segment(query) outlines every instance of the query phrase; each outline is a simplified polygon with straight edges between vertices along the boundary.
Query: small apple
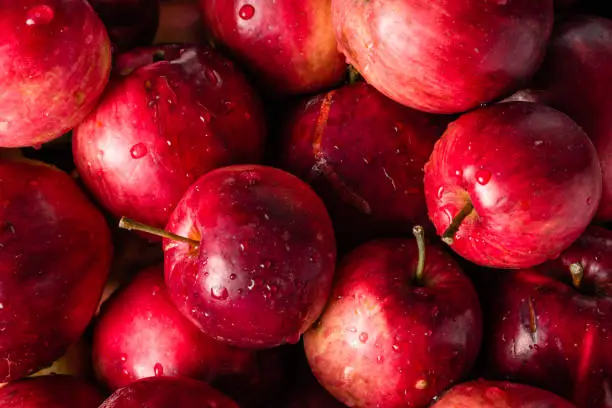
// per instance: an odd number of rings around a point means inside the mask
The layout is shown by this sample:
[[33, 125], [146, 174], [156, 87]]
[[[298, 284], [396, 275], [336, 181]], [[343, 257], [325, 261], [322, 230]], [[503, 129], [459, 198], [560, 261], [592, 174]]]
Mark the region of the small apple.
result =
[[499, 268], [513, 268], [530, 267], [556, 257], [582, 234], [594, 216], [600, 200], [602, 185], [601, 169], [595, 148], [583, 130], [565, 114], [544, 105], [526, 102], [506, 102], [479, 109], [463, 115], [449, 126], [445, 133], [437, 143], [425, 169], [424, 185], [429, 215], [439, 234], [459, 255], [478, 265]]
[[66, 375], [50, 375], [33, 378], [29, 378], [8, 384], [4, 387], [0, 387], [0, 406], [4, 408], [97, 408], [104, 399], [100, 392], [93, 386], [86, 382], [78, 378]]
[[482, 330], [481, 312], [478, 297], [471, 282], [449, 255], [436, 245], [425, 245], [422, 229], [416, 226], [417, 241], [399, 238], [373, 241], [360, 246], [344, 258], [337, 272], [331, 299], [320, 319], [304, 336], [304, 345], [309, 364], [318, 381], [341, 402], [352, 407], [424, 407], [439, 393], [468, 374], [479, 352]]

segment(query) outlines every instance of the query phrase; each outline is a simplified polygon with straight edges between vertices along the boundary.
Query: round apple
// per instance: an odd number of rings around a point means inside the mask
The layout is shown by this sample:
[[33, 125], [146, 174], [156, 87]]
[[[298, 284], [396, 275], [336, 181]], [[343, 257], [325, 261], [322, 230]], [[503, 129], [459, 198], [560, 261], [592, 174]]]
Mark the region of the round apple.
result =
[[82, 380], [68, 375], [51, 375], [25, 379], [12, 383], [0, 388], [0, 407], [11, 408], [98, 408], [104, 398], [98, 389]]

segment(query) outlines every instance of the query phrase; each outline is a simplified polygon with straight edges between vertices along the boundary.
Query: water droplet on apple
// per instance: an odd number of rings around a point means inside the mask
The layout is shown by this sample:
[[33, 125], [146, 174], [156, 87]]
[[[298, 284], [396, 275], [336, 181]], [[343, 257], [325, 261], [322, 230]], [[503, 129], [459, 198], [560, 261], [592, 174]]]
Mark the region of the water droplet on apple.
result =
[[378, 355], [377, 357], [377, 361], [380, 365], [381, 364], [384, 362], [384, 356], [380, 355]]
[[249, 282], [248, 289], [251, 290], [254, 288], [255, 284], [255, 280], [253, 279], [252, 278]]
[[357, 332], [357, 328], [353, 326], [351, 327], [349, 327], [348, 330], [350, 332], [355, 333]]
[[360, 332], [359, 338], [360, 342], [365, 344], [367, 342], [368, 338], [368, 334], [366, 332], [362, 332], [361, 334]]
[[235, 280], [237, 277], [237, 275], [235, 274], [230, 274], [229, 277], [230, 280]]
[[267, 260], [265, 261], [258, 266], [263, 269], [268, 269], [270, 268], [272, 264], [271, 261]]
[[134, 159], [138, 159], [144, 157], [147, 153], [147, 148], [145, 144], [143, 143], [138, 143], [132, 147], [130, 151], [130, 154]]
[[129, 372], [127, 368], [123, 368], [122, 370], [122, 374], [126, 376], [130, 375], [129, 374]]
[[127, 360], [127, 356], [126, 354], [122, 354], [120, 355], [120, 359], [122, 362], [126, 362]]
[[437, 197], [438, 199], [442, 198], [442, 197], [444, 193], [444, 186], [440, 186], [437, 191]]
[[400, 349], [399, 345], [395, 344], [393, 344], [392, 347], [393, 351], [398, 352]]
[[484, 186], [485, 185], [489, 182], [491, 178], [491, 174], [489, 171], [485, 170], [478, 170], [475, 175], [477, 183]]
[[239, 13], [240, 18], [244, 20], [249, 20], [254, 16], [255, 12], [255, 10], [253, 6], [249, 4], [245, 4], [240, 8]]
[[232, 101], [225, 101], [223, 104], [225, 108], [225, 112], [228, 113], [232, 112], [236, 106], [236, 103]]
[[45, 25], [50, 23], [54, 18], [55, 14], [53, 8], [47, 5], [38, 5], [28, 9], [26, 13], [26, 25], [30, 26], [41, 25]]
[[211, 290], [211, 296], [216, 299], [221, 300], [226, 300], [229, 296], [228, 289], [222, 286], [214, 286]]
[[154, 366], [154, 375], [157, 376], [163, 376], [164, 371], [163, 367], [160, 363], [156, 363]]

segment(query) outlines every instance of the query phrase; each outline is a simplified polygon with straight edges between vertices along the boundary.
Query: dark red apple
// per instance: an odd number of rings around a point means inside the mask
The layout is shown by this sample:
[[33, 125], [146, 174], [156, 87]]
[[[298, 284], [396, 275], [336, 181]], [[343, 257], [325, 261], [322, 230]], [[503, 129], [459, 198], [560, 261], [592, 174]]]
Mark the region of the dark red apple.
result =
[[451, 124], [438, 142], [425, 168], [425, 193], [430, 217], [443, 239], [461, 256], [479, 265], [500, 268], [530, 267], [556, 257], [577, 239], [593, 218], [601, 197], [601, 171], [595, 148], [582, 129], [566, 115], [547, 106], [525, 102], [507, 102], [480, 109], [466, 114]]
[[344, 77], [346, 70], [345, 57], [338, 51], [331, 18], [331, 0], [310, 0], [304, 1], [282, 0], [199, 0], [205, 27], [210, 31], [215, 42], [226, 50], [236, 59], [242, 62], [247, 69], [255, 76], [256, 81], [265, 92], [276, 96], [316, 92], [339, 83]]
[[67, 351], [70, 346], [78, 340], [95, 313], [109, 270], [112, 250], [109, 230], [103, 217], [87, 199], [70, 176], [47, 164], [23, 159], [0, 159], [0, 382], [12, 381], [50, 365]]
[[410, 233], [413, 225], [429, 223], [423, 189], [423, 167], [431, 154], [435, 142], [443, 132], [445, 123], [441, 118], [416, 111], [393, 102], [365, 83], [359, 82], [309, 99], [302, 103], [290, 117], [286, 131], [282, 155], [282, 167], [311, 184], [327, 205], [333, 219], [339, 242], [364, 243], [369, 238]]
[[7, 385], [0, 388], [0, 406], [4, 408], [98, 408], [104, 399], [100, 392], [93, 386], [82, 380], [75, 377], [64, 375], [50, 375], [33, 378], [24, 379]]
[[86, 0], [0, 0], [0, 82], [0, 147], [13, 147], [39, 145], [59, 137], [81, 122], [94, 106], [107, 83], [111, 64], [111, 51], [109, 39], [103, 24]]
[[547, 391], [526, 385], [515, 383], [478, 380], [457, 385], [449, 390], [430, 407], [433, 408], [576, 408], [573, 404], [565, 400], [557, 395]]
[[465, 111], [495, 99], [517, 88], [535, 72], [542, 60], [553, 23], [553, 0], [503, 0], [493, 1], [471, 0], [452, 0], [434, 4], [418, 0], [398, 0], [394, 1], [376, 0], [332, 0], [332, 14], [339, 48], [346, 56], [348, 63], [353, 65], [367, 81], [384, 94], [400, 103], [424, 111], [440, 113], [455, 113]]
[[151, 44], [157, 32], [159, 21], [160, 7], [159, 0], [89, 0], [93, 8], [97, 12], [107, 29], [112, 44], [116, 47], [116, 52], [125, 51], [140, 46], [146, 46]]
[[216, 339], [239, 347], [263, 349], [298, 341], [302, 333], [317, 319], [328, 299], [334, 273], [336, 254], [334, 234], [330, 218], [322, 202], [309, 186], [294, 176], [279, 169], [257, 165], [236, 165], [214, 170], [203, 176], [189, 188], [171, 216], [166, 230], [186, 238], [191, 242], [164, 240], [166, 283], [174, 302], [203, 332]]
[[479, 300], [472, 284], [450, 255], [436, 245], [426, 245], [420, 236], [418, 243], [410, 239], [391, 239], [372, 241], [357, 248], [344, 258], [337, 272], [331, 299], [320, 319], [304, 336], [304, 346], [309, 363], [317, 379], [331, 394], [348, 406], [393, 408], [410, 406], [424, 407], [438, 394], [452, 384], [467, 375], [475, 361], [481, 344], [482, 324]]
[[116, 69], [126, 76], [117, 75], [97, 107], [74, 132], [73, 143], [74, 160], [82, 179], [101, 204], [116, 216], [130, 216], [157, 227], [164, 227], [170, 214], [188, 187], [203, 174], [214, 168], [233, 163], [256, 162], [261, 159], [265, 132], [265, 125], [260, 101], [241, 73], [237, 71], [227, 59], [208, 49], [193, 46], [170, 45], [137, 50], [128, 56], [120, 57]]
[[137, 381], [115, 391], [99, 408], [176, 408], [238, 408], [237, 404], [228, 397], [203, 382], [187, 378], [175, 377], [149, 377]]
[[483, 357], [487, 374], [494, 378], [505, 378], [548, 389], [572, 401], [580, 408], [612, 408], [612, 334], [612, 232], [599, 227], [592, 226], [569, 248], [557, 259], [534, 268], [495, 274], [489, 281], [483, 295], [488, 326]]

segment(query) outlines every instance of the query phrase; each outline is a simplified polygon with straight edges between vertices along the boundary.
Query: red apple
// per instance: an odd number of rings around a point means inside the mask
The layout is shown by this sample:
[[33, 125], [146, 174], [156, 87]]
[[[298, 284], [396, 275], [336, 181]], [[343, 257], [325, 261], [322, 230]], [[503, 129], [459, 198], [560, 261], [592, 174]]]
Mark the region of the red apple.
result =
[[237, 162], [255, 162], [261, 159], [265, 130], [262, 108], [258, 98], [241, 73], [236, 70], [228, 60], [208, 49], [181, 45], [170, 45], [137, 50], [128, 56], [119, 58], [117, 69], [126, 76], [117, 75], [97, 107], [74, 132], [73, 145], [74, 160], [84, 182], [104, 207], [117, 216], [135, 217], [153, 226], [164, 227], [170, 214], [185, 191], [199, 176], [214, 168]]
[[154, 38], [158, 29], [160, 8], [159, 0], [88, 0], [107, 28], [110, 39], [117, 51], [125, 51], [140, 46], [145, 46], [150, 45]]
[[359, 247], [344, 258], [337, 272], [331, 299], [320, 319], [304, 336], [304, 346], [309, 363], [317, 379], [329, 392], [346, 405], [364, 408], [375, 407], [424, 407], [439, 393], [468, 374], [477, 356], [481, 342], [482, 322], [478, 297], [471, 282], [449, 255], [436, 245], [426, 245], [420, 236], [418, 243], [409, 239], [391, 239], [372, 241]]
[[0, 0], [0, 75], [0, 147], [13, 147], [38, 145], [59, 137], [82, 121], [94, 106], [107, 83], [111, 62], [111, 51], [108, 36], [103, 24], [86, 0]]
[[181, 377], [149, 377], [137, 381], [114, 392], [99, 408], [172, 408], [238, 408], [237, 404], [228, 397], [203, 382]]
[[238, 349], [210, 339], [180, 313], [172, 301], [165, 287], [163, 267], [159, 266], [147, 269], [138, 274], [132, 281], [107, 303], [94, 329], [93, 342], [93, 360], [98, 377], [112, 390], [125, 386], [140, 378], [156, 376], [181, 376], [194, 378], [209, 382], [219, 376], [244, 374], [256, 368], [255, 354], [249, 351]]
[[167, 226], [168, 232], [184, 237], [182, 241], [164, 240], [166, 283], [174, 302], [203, 332], [216, 339], [238, 347], [263, 349], [298, 341], [301, 335], [318, 317], [327, 301], [331, 289], [336, 257], [335, 239], [330, 218], [322, 202], [309, 186], [290, 174], [275, 168], [257, 165], [236, 165], [214, 170], [203, 176], [190, 187], [172, 214]]
[[431, 154], [435, 142], [443, 132], [444, 123], [441, 118], [416, 111], [393, 102], [365, 83], [360, 82], [309, 99], [299, 106], [289, 120], [285, 136], [284, 148], [281, 154], [283, 167], [311, 184], [323, 199], [332, 216], [339, 241], [360, 244], [374, 237], [402, 234], [409, 234], [413, 225], [429, 223], [423, 189], [423, 167]]
[[0, 389], [0, 406], [4, 408], [97, 408], [104, 399], [100, 393], [96, 388], [80, 379], [66, 375], [51, 375], [25, 379], [6, 385]]
[[580, 238], [557, 259], [537, 267], [499, 274], [489, 280], [487, 288], [483, 293], [489, 329], [485, 338], [485, 351], [483, 355], [487, 374], [494, 378], [506, 378], [550, 390], [572, 401], [580, 408], [608, 408], [612, 406], [612, 336], [612, 232], [593, 225]]
[[87, 199], [67, 174], [43, 163], [22, 159], [1, 159], [0, 165], [0, 382], [11, 381], [30, 374], [52, 363], [66, 352], [70, 346], [78, 340], [95, 313], [109, 270], [112, 249], [109, 230], [103, 217]]
[[332, 0], [332, 13], [339, 48], [346, 56], [347, 62], [353, 65], [367, 81], [384, 94], [400, 103], [420, 110], [439, 113], [453, 113], [465, 111], [495, 99], [518, 87], [536, 71], [542, 60], [553, 23], [553, 0], [503, 0], [495, 1], [469, 0], [451, 0], [433, 4], [419, 0], [369, 0]]
[[257, 82], [265, 92], [275, 95], [299, 94], [316, 92], [339, 83], [344, 77], [346, 70], [345, 60], [342, 54], [338, 51], [331, 18], [331, 0], [309, 0], [305, 1], [283, 0], [199, 0], [205, 27], [211, 32], [215, 42], [227, 50], [233, 57], [242, 62], [255, 77]]
[[533, 387], [516, 383], [506, 382], [486, 381], [480, 380], [460, 384], [455, 386], [449, 390], [430, 407], [433, 408], [545, 408], [576, 408], [573, 404], [550, 392]]
[[564, 114], [546, 106], [527, 102], [507, 102], [480, 109], [466, 114], [451, 124], [438, 142], [425, 168], [425, 193], [430, 217], [440, 235], [461, 256], [479, 265], [500, 268], [514, 268], [529, 267], [556, 257], [584, 231], [594, 215], [601, 197], [601, 170], [594, 146], [580, 127]]

